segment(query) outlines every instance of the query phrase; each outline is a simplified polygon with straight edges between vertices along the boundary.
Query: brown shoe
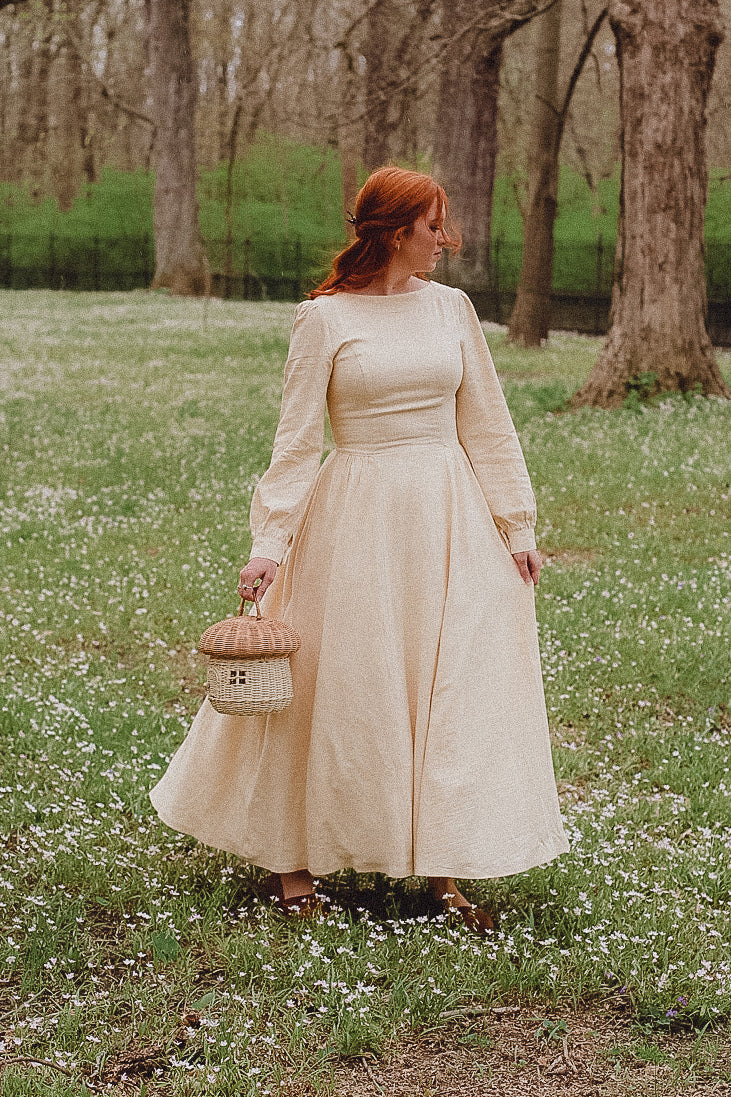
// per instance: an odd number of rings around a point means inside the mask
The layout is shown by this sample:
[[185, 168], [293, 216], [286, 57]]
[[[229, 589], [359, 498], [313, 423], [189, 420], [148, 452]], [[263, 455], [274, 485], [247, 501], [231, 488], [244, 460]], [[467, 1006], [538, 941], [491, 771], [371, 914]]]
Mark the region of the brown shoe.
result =
[[468, 930], [480, 936], [484, 936], [489, 932], [495, 929], [495, 920], [489, 911], [468, 902], [458, 904], [453, 896], [443, 897], [438, 899], [432, 894], [431, 896], [439, 911], [452, 918], [459, 918]]
[[326, 915], [327, 907], [323, 898], [312, 892], [297, 896], [291, 896], [285, 899], [283, 893], [280, 876], [276, 874], [269, 874], [257, 890], [261, 898], [271, 899], [284, 916], [305, 919], [311, 919]]
[[485, 909], [472, 904], [451, 906], [448, 912], [452, 911], [459, 916], [466, 927], [475, 934], [482, 936], [495, 929], [495, 923], [491, 914]]

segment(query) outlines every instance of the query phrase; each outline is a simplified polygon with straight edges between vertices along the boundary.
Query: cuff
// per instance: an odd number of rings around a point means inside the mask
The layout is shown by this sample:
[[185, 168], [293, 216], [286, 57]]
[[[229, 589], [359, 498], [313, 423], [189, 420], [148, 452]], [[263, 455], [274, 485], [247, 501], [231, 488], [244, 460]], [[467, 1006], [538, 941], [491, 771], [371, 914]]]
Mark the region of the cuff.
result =
[[268, 559], [280, 564], [286, 552], [287, 546], [282, 544], [281, 541], [264, 537], [254, 539], [250, 553], [250, 558], [261, 558]]
[[519, 530], [507, 531], [506, 533], [509, 549], [512, 554], [519, 552], [528, 551], [532, 550], [536, 548], [536, 543], [535, 532], [533, 528], [528, 527]]

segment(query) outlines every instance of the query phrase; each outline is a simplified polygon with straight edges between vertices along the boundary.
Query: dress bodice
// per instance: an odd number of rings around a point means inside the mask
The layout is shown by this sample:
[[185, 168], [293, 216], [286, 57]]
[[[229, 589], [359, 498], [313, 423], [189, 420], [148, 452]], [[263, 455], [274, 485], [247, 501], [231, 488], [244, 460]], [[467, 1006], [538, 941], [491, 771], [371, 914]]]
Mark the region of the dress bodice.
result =
[[257, 485], [251, 506], [252, 555], [281, 561], [300, 524], [321, 463], [325, 409], [329, 412], [336, 449], [331, 459], [348, 450], [375, 452], [396, 447], [430, 444], [459, 448], [467, 459], [502, 536], [512, 553], [534, 547], [535, 500], [520, 446], [478, 318], [468, 298], [460, 291], [432, 282], [415, 292], [383, 296], [342, 293], [322, 296], [298, 305], [285, 370], [281, 413], [270, 466]]
[[457, 444], [455, 396], [462, 379], [463, 367], [458, 325], [454, 322], [438, 326], [424, 323], [423, 295], [431, 295], [435, 290], [429, 284], [419, 292], [383, 298], [353, 295], [339, 295], [337, 319], [340, 337], [333, 355], [332, 370], [327, 392], [327, 404], [334, 442], [338, 449], [377, 449], [385, 446], [431, 442]]

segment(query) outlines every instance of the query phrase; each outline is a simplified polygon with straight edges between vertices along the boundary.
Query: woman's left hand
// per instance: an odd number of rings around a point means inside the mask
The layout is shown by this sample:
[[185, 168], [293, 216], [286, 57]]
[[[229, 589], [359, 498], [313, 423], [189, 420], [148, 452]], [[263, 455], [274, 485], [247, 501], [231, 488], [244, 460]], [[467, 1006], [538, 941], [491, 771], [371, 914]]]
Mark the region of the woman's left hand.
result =
[[522, 578], [526, 584], [531, 584], [538, 585], [542, 564], [542, 558], [540, 553], [536, 548], [529, 551], [519, 552], [512, 554]]
[[277, 562], [268, 558], [261, 558], [255, 557], [250, 559], [247, 564], [240, 572], [238, 591], [240, 597], [258, 602], [275, 578], [278, 566]]

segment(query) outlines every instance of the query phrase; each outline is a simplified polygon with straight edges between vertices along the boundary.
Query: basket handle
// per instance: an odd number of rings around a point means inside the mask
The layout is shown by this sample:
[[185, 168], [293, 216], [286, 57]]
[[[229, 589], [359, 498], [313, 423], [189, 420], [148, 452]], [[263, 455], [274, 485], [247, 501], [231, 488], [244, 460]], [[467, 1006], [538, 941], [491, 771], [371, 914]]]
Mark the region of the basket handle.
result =
[[246, 602], [249, 601], [253, 602], [256, 608], [256, 619], [261, 621], [262, 617], [258, 600], [254, 599], [250, 599], [242, 598], [240, 606], [237, 614], [239, 617], [243, 615]]

